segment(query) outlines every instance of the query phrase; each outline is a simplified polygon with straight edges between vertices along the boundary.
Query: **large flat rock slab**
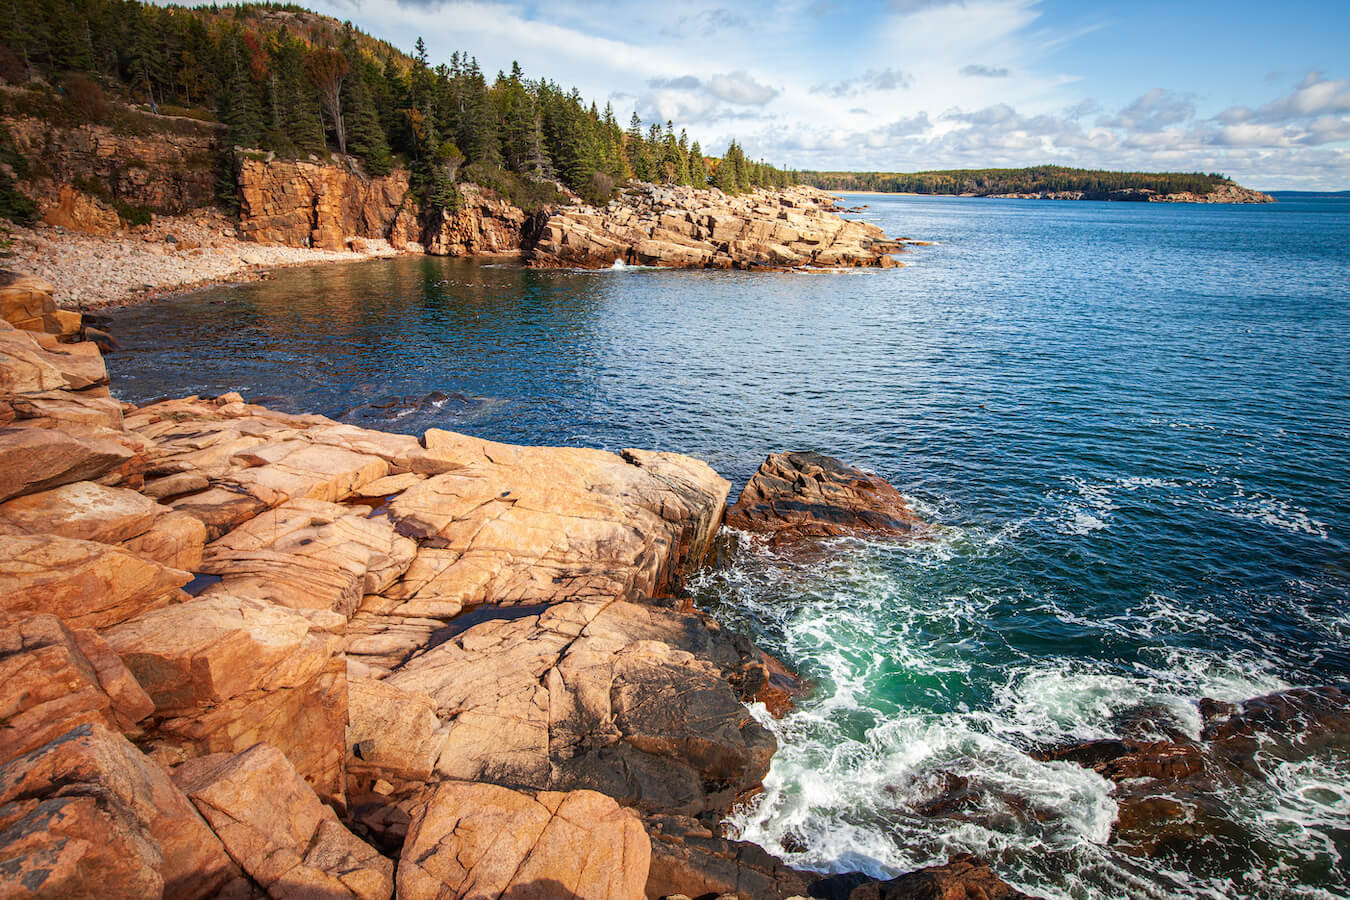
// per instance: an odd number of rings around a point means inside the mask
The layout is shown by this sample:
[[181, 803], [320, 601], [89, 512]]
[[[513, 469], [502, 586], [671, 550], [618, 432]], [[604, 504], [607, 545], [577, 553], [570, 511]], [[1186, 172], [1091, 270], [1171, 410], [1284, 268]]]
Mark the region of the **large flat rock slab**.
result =
[[206, 547], [200, 571], [224, 578], [219, 589], [232, 595], [262, 599], [293, 608], [329, 610], [350, 618], [365, 595], [377, 593], [389, 586], [412, 565], [417, 549], [415, 542], [397, 534], [389, 519], [369, 517], [366, 506], [350, 507], [318, 500], [296, 500], [262, 513]]
[[651, 846], [637, 815], [618, 806], [612, 799], [590, 791], [524, 793], [493, 785], [454, 782], [438, 786], [411, 825], [396, 877], [400, 900], [492, 900], [503, 897], [544, 900], [566, 896], [586, 900], [638, 900], [645, 896]]
[[41, 613], [53, 613], [73, 627], [104, 628], [123, 622], [145, 611], [167, 604], [180, 587], [192, 579], [192, 574], [141, 558], [126, 550], [104, 544], [49, 535], [0, 535], [0, 622]]
[[[423, 740], [403, 751], [394, 744], [384, 748], [391, 771], [425, 765], [427, 747], [440, 743], [433, 777], [551, 790], [594, 789], [643, 810], [697, 814], [728, 809], [738, 795], [760, 784], [776, 745], [773, 737], [756, 722], [725, 679], [725, 672], [704, 655], [712, 641], [700, 619], [648, 606], [617, 601], [556, 603], [531, 616], [482, 622], [413, 657], [384, 679], [385, 684], [433, 702], [440, 730], [422, 727]], [[358, 714], [351, 727], [365, 734], [373, 730]]]

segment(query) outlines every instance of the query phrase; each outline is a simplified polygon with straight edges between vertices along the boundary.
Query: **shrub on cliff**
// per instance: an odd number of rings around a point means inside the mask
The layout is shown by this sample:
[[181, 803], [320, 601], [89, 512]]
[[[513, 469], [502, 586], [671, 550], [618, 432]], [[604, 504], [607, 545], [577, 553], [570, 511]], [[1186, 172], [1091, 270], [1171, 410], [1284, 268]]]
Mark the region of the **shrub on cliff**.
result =
[[18, 150], [7, 128], [0, 124], [0, 217], [20, 225], [31, 225], [36, 219], [36, 207], [33, 201], [17, 188], [16, 179], [22, 180], [29, 178], [31, 174], [31, 167], [27, 159]]

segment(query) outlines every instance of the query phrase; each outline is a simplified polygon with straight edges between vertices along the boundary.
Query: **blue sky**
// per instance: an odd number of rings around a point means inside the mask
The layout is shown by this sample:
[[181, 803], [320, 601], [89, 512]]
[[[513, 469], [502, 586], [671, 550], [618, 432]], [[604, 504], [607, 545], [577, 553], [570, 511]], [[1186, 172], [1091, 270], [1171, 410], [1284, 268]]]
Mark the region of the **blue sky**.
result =
[[929, 168], [1012, 166], [1048, 162], [1091, 167], [1222, 171], [1253, 187], [1269, 189], [1350, 189], [1350, 2], [1180, 2], [1078, 3], [1055, 0], [769, 0], [763, 2], [615, 0], [311, 0], [304, 5], [346, 20], [407, 50], [421, 34], [436, 61], [459, 49], [475, 54], [489, 75], [518, 59], [530, 77], [545, 75], [603, 104], [609, 100], [623, 121], [636, 108], [646, 121], [672, 119], [715, 154], [734, 136], [751, 155], [793, 167], [908, 171]]

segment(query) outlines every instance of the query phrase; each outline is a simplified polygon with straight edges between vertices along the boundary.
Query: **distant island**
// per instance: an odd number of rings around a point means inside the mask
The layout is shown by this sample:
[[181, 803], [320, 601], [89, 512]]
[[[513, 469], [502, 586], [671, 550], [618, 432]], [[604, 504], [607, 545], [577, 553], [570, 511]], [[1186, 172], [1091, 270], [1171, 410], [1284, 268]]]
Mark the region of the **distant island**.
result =
[[1027, 199], [1095, 200], [1149, 202], [1242, 203], [1275, 203], [1270, 195], [1242, 187], [1222, 174], [1127, 172], [1082, 169], [1050, 165], [1013, 169], [973, 169], [924, 171], [912, 173], [802, 171], [796, 175], [803, 183], [831, 191], [859, 191]]

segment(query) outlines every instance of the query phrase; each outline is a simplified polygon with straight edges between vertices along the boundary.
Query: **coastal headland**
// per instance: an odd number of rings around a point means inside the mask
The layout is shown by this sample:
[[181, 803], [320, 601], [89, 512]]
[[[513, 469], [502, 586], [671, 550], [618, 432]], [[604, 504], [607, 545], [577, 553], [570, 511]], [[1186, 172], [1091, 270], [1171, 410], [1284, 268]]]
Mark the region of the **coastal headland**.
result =
[[[59, 304], [89, 309], [137, 301], [206, 284], [253, 278], [274, 267], [360, 260], [403, 254], [520, 259], [532, 267], [608, 267], [619, 264], [684, 268], [777, 269], [895, 267], [906, 242], [890, 239], [876, 226], [838, 216], [832, 195], [812, 188], [760, 189], [733, 196], [715, 189], [633, 182], [603, 205], [586, 204], [574, 197], [527, 212], [493, 189], [469, 183], [458, 185], [458, 207], [429, 217], [419, 208], [405, 169], [371, 177], [351, 158], [306, 161], [243, 157], [237, 169], [237, 213], [220, 210], [207, 189], [194, 183], [180, 184], [181, 197], [166, 198], [158, 187], [186, 157], [204, 159], [219, 151], [218, 133], [195, 121], [165, 144], [149, 146], [99, 125], [52, 131], [32, 119], [7, 121], [10, 133], [23, 151], [37, 153], [38, 142], [58, 135], [53, 178], [35, 178], [25, 186], [34, 199], [38, 220], [32, 227], [11, 227], [11, 265], [52, 282]], [[79, 187], [112, 176], [105, 161], [136, 152], [150, 177], [118, 187], [122, 197], [163, 210], [134, 225], [109, 203]]]
[[[8, 276], [0, 290], [0, 853], [3, 880], [37, 896], [416, 897], [1026, 897], [979, 861], [965, 856], [887, 881], [798, 871], [722, 830], [726, 813], [758, 791], [777, 748], [763, 716], [787, 714], [806, 685], [781, 663], [687, 604], [680, 585], [706, 558], [722, 523], [763, 534], [779, 553], [820, 553], [822, 537], [912, 540], [926, 529], [900, 493], [877, 477], [811, 452], [771, 455], [728, 511], [730, 484], [702, 461], [674, 453], [510, 446], [433, 428], [417, 438], [270, 410], [233, 395], [162, 400], [138, 408], [114, 399], [100, 352], [40, 279]], [[1217, 784], [1252, 777], [1253, 754], [1272, 745], [1305, 754], [1350, 734], [1350, 690], [1346, 686], [1291, 690], [1239, 704], [1203, 703], [1200, 741], [1097, 741], [1043, 750], [1044, 759], [1092, 768], [1119, 785], [1116, 840], [1147, 854], [1183, 847]], [[959, 781], [937, 805], [967, 802]]]
[[[746, 705], [760, 702], [782, 715], [802, 686], [780, 663], [679, 600], [682, 579], [702, 563], [723, 520], [730, 484], [703, 462], [680, 454], [509, 446], [432, 428], [419, 439], [272, 411], [231, 396], [166, 400], [138, 408], [114, 400], [99, 350], [54, 303], [48, 283], [6, 275], [0, 304], [0, 784], [0, 849], [5, 883], [23, 883], [34, 896], [341, 897], [558, 896], [613, 897], [734, 895], [759, 898], [883, 889], [861, 875], [842, 881], [786, 868], [758, 848], [722, 836], [720, 819], [759, 788], [776, 743]], [[915, 524], [901, 499], [864, 474], [812, 454], [788, 456], [760, 474], [753, 519], [773, 531], [773, 504], [792, 509], [793, 523], [896, 522], [901, 536]], [[981, 865], [962, 858], [919, 878], [998, 888], [988, 896], [1020, 897]]]

